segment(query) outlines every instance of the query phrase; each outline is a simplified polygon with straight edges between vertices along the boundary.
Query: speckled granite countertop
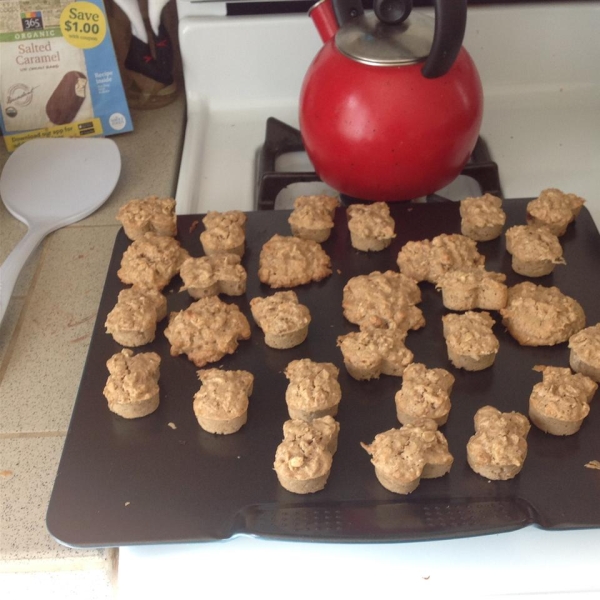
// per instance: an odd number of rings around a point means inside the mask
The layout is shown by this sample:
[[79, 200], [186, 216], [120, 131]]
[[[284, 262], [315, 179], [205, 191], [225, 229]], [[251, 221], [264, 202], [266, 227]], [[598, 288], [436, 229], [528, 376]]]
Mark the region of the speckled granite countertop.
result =
[[[4, 598], [20, 598], [38, 593], [47, 598], [111, 598], [117, 551], [107, 550], [74, 550], [58, 544], [46, 531], [45, 514], [84, 364], [118, 224], [115, 219], [118, 208], [129, 199], [153, 194], [166, 196], [174, 194], [184, 128], [185, 100], [182, 94], [174, 104], [152, 111], [133, 111], [135, 132], [114, 137], [121, 151], [122, 170], [119, 182], [110, 199], [95, 213], [86, 219], [49, 235], [29, 260], [18, 281], [0, 331], [0, 588]], [[25, 226], [13, 218], [0, 202], [0, 264], [25, 232]], [[9, 158], [1, 139], [0, 169]]]

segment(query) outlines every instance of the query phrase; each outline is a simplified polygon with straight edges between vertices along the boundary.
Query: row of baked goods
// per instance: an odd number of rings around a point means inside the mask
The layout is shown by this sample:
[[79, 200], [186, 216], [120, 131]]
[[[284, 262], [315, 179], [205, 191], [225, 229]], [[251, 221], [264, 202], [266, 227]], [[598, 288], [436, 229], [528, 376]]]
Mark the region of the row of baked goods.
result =
[[[411, 371], [411, 365], [406, 369], [404, 387], [396, 396], [398, 417], [404, 426], [379, 433], [370, 445], [361, 444], [371, 456], [377, 478], [386, 489], [399, 494], [408, 494], [418, 487], [421, 478], [438, 478], [449, 472], [453, 462], [446, 438], [438, 429], [446, 420], [450, 407], [449, 394], [453, 381], [452, 376], [443, 370], [430, 370], [430, 385], [420, 384], [415, 393], [404, 396], [404, 388], [415, 383], [406, 379]], [[473, 471], [490, 480], [508, 480], [514, 478], [523, 468], [527, 454], [527, 438], [530, 428], [530, 420], [519, 412], [502, 412], [490, 405], [479, 408], [474, 417], [475, 432], [467, 443], [467, 461]], [[547, 433], [559, 436], [572, 435], [578, 431], [584, 419], [589, 413], [589, 404], [599, 384], [581, 374], [574, 374], [567, 368], [538, 366], [534, 368], [543, 373], [543, 381], [534, 386], [529, 399], [529, 417], [532, 423]], [[437, 419], [417, 415], [422, 412], [423, 402], [439, 408]], [[406, 418], [406, 413], [401, 413], [407, 401], [418, 409]], [[424, 367], [419, 365], [422, 382]], [[424, 400], [415, 404], [415, 398]]]
[[[134, 241], [125, 254], [118, 275], [123, 282], [133, 284], [132, 288], [122, 291], [118, 302], [107, 318], [107, 331], [121, 344], [135, 346], [144, 345], [154, 339], [157, 322], [166, 316], [166, 298], [159, 292], [178, 271], [184, 284], [180, 291], [187, 291], [195, 301], [186, 309], [172, 314], [165, 332], [173, 355], [184, 353], [197, 367], [216, 361], [235, 350], [240, 339], [247, 339], [250, 334], [249, 322], [237, 307], [221, 301], [216, 295], [239, 296], [246, 292], [247, 274], [241, 262], [245, 246], [245, 215], [238, 211], [208, 214], [203, 220], [205, 228], [200, 237], [205, 256], [194, 258], [181, 249], [174, 237], [177, 227], [165, 225], [166, 215], [170, 210], [174, 226], [174, 203], [153, 197], [147, 200], [147, 221], [142, 223], [143, 201], [134, 201], [119, 213], [127, 235]], [[288, 364], [284, 374], [289, 380], [285, 398], [290, 418], [283, 426], [284, 439], [277, 449], [274, 468], [283, 487], [295, 493], [310, 493], [323, 488], [328, 478], [337, 444], [339, 425], [334, 419], [341, 397], [337, 367], [330, 363], [317, 363], [304, 358]], [[261, 250], [259, 279], [272, 287], [291, 287], [331, 275], [330, 260], [319, 244], [327, 238], [333, 225], [333, 215], [339, 200], [325, 197], [299, 198], [290, 220], [293, 236], [273, 236]], [[246, 371], [228, 371], [214, 368], [197, 371], [202, 385], [193, 400], [193, 409], [199, 424], [206, 431], [217, 434], [234, 434], [246, 423], [254, 376]], [[309, 309], [300, 303], [294, 291], [283, 291], [264, 298], [256, 297], [249, 302], [252, 316], [265, 335], [265, 344], [272, 348], [285, 349], [299, 345], [306, 339], [311, 318]], [[158, 407], [158, 370], [152, 373], [152, 401], [140, 402], [141, 390], [151, 386], [141, 381], [150, 374], [138, 367], [158, 355], [144, 352], [134, 357], [131, 350], [124, 350], [109, 360], [110, 377], [105, 390], [111, 410], [129, 418], [147, 415]], [[123, 364], [127, 363], [120, 376], [114, 372], [113, 363]], [[136, 328], [143, 330], [136, 336], [123, 333]], [[138, 391], [129, 393], [135, 381]], [[131, 410], [120, 410], [123, 405]]]
[[[376, 435], [371, 444], [362, 444], [363, 448], [371, 455], [377, 479], [388, 490], [398, 494], [409, 494], [417, 488], [421, 479], [441, 478], [450, 471], [454, 460], [445, 437], [433, 419], [421, 418], [400, 428], [392, 429]], [[467, 444], [467, 462], [474, 472], [490, 480], [502, 481], [514, 478], [522, 470], [527, 454], [527, 437], [530, 427], [529, 421], [524, 415], [515, 412], [503, 413], [491, 406], [484, 406], [477, 411], [474, 417], [474, 432]]]
[[[373, 272], [350, 279], [344, 288], [343, 313], [360, 330], [337, 338], [347, 370], [355, 379], [369, 380], [382, 374], [403, 377], [402, 388], [395, 395], [400, 432], [382, 436], [384, 441], [364, 447], [372, 455], [378, 478], [382, 471], [389, 490], [406, 493], [421, 477], [441, 477], [450, 469], [452, 458], [437, 427], [443, 426], [448, 418], [453, 376], [443, 369], [426, 369], [425, 365], [413, 363], [414, 355], [404, 344], [408, 332], [426, 326], [422, 311], [416, 306], [422, 300], [418, 282], [429, 281], [441, 290], [444, 307], [464, 314], [451, 313], [442, 322], [450, 362], [457, 367], [475, 371], [492, 366], [499, 340], [492, 333], [494, 321], [488, 311], [499, 311], [504, 324], [521, 345], [552, 345], [573, 339], [571, 368], [590, 368], [598, 380], [600, 333], [595, 331], [576, 344], [576, 335], [586, 324], [580, 304], [553, 288], [536, 286], [528, 281], [510, 288], [505, 285], [506, 275], [485, 270], [485, 258], [478, 251], [475, 238], [492, 239], [500, 235], [505, 222], [500, 202], [480, 197], [461, 203], [462, 233], [406, 243], [396, 258], [401, 272]], [[118, 276], [131, 285], [107, 319], [107, 329], [121, 345], [138, 346], [154, 339], [156, 323], [166, 315], [166, 300], [160, 292], [178, 271], [184, 283], [182, 289], [199, 299], [184, 310], [173, 314], [164, 333], [171, 344], [171, 355], [186, 354], [198, 368], [236, 350], [238, 342], [250, 336], [249, 322], [237, 306], [220, 301], [215, 294], [244, 295], [247, 276], [239, 258], [244, 254], [245, 214], [232, 210], [230, 213], [209, 213], [203, 221], [205, 229], [200, 237], [206, 257], [193, 258], [171, 237], [172, 233], [159, 233], [156, 226], [133, 237]], [[331, 275], [331, 261], [320, 245], [332, 231], [337, 199], [300, 198], [289, 220], [293, 236], [275, 235], [261, 248], [258, 279], [273, 288], [292, 288]], [[328, 477], [320, 470], [326, 464], [331, 468], [329, 442], [317, 442], [321, 435], [310, 429], [317, 419], [333, 418], [329, 408], [323, 412], [301, 409], [295, 415], [288, 396], [308, 397], [316, 382], [308, 366], [318, 365], [319, 377], [339, 383], [323, 363], [305, 362], [285, 370], [290, 381], [286, 395], [291, 419], [305, 423], [302, 434], [285, 435], [274, 465], [282, 486], [301, 494], [322, 489]], [[249, 302], [253, 318], [265, 334], [265, 344], [274, 348], [291, 348], [305, 341], [311, 320], [309, 308], [299, 303], [294, 291], [278, 292]], [[493, 440], [469, 445], [468, 455], [472, 469], [488, 478], [505, 479], [515, 468], [500, 466], [493, 478], [481, 464], [484, 454], [493, 472], [500, 459], [512, 465], [517, 459], [508, 457], [511, 448], [524, 460], [527, 432], [520, 427], [518, 435], [509, 426], [479, 427], [480, 422], [519, 421], [514, 413], [475, 418], [475, 438]], [[352, 245], [362, 251], [380, 251], [389, 246], [396, 234], [387, 204], [353, 205], [347, 209]], [[588, 391], [584, 399], [568, 407], [538, 400], [553, 394], [546, 389], [533, 388], [530, 417], [537, 427], [559, 436], [575, 432], [546, 425], [553, 418], [570, 420], [586, 411], [596, 387], [592, 392], [587, 375], [579, 387]], [[513, 254], [513, 269], [518, 247], [536, 245], [530, 242], [545, 239], [549, 248], [557, 236], [541, 221], [539, 206], [528, 207], [528, 225], [507, 230], [507, 248]], [[118, 306], [135, 305], [128, 319], [132, 321], [143, 311], [150, 313], [146, 329], [154, 328], [151, 334], [140, 339], [117, 335]], [[418, 455], [419, 475], [398, 486], [389, 482], [389, 469], [381, 466], [391, 447], [400, 453], [393, 460], [410, 463], [409, 458]], [[204, 426], [196, 406], [216, 407], [204, 397], [210, 388], [224, 385], [210, 378], [205, 382], [200, 374], [226, 373], [218, 368], [198, 372], [203, 384], [193, 406], [201, 426], [214, 433], [231, 433], [210, 425]], [[558, 389], [578, 387], [565, 377], [557, 383], [556, 373], [543, 383]], [[525, 260], [535, 277], [541, 271], [537, 261]], [[233, 432], [244, 424], [246, 416], [234, 416]], [[553, 266], [562, 262], [562, 254], [549, 259]], [[504, 431], [495, 443], [489, 431]], [[234, 394], [243, 397], [246, 384]], [[317, 483], [307, 481], [318, 471]], [[150, 258], [143, 268], [141, 256]], [[571, 222], [576, 216], [575, 209], [569, 213]], [[546, 194], [556, 204], [556, 194]]]
[[[169, 269], [178, 269], [186, 256], [169, 240], [155, 241], [155, 237], [174, 238], [177, 230], [174, 199], [150, 198], [132, 200], [120, 209], [117, 217], [129, 238], [134, 241], [148, 239], [150, 245], [132, 246], [126, 264], [131, 259], [132, 265], [123, 265], [123, 276], [150, 287], [164, 288], [162, 282], [169, 272], [163, 272], [165, 263], [171, 263]], [[518, 271], [534, 269], [530, 276], [542, 276], [534, 271], [543, 268], [537, 263], [542, 262], [546, 271], [552, 264], [562, 264], [562, 253], [557, 239], [565, 233], [568, 225], [577, 217], [584, 203], [583, 199], [556, 189], [547, 189], [527, 205], [526, 224], [511, 228], [507, 237], [507, 250], [514, 255]], [[399, 268], [419, 281], [427, 280], [434, 283], [445, 270], [447, 260], [452, 261], [452, 269], [484, 264], [473, 243], [450, 236], [439, 236], [433, 240], [405, 245], [403, 254], [398, 257]], [[353, 248], [365, 251], [380, 251], [387, 247], [395, 236], [395, 224], [386, 203], [353, 204], [346, 209]], [[306, 196], [297, 198], [289, 221], [293, 238], [320, 243], [327, 240], [334, 225], [334, 214], [340, 200], [327, 196]], [[476, 242], [492, 240], [501, 235], [506, 219], [501, 199], [486, 193], [480, 197], [463, 199], [460, 204], [462, 236]], [[199, 237], [206, 256], [228, 253], [244, 256], [246, 215], [234, 209], [225, 213], [211, 212], [202, 219], [205, 229]], [[149, 273], [137, 273], [136, 256], [148, 250], [156, 258], [156, 279], [151, 278]], [[293, 255], [305, 253], [305, 247], [317, 252], [314, 245], [295, 244], [288, 248], [279, 240], [274, 245]], [[326, 272], [327, 261], [320, 255], [314, 268], [317, 273]], [[303, 283], [295, 283], [291, 283], [275, 281], [274, 287], [292, 287]], [[273, 251], [267, 250], [265, 260], [268, 264]], [[430, 273], [427, 265], [428, 256], [434, 264]], [[263, 282], [272, 285], [266, 273]]]
[[[389, 491], [399, 494], [409, 494], [417, 488], [421, 480], [443, 477], [451, 470], [454, 458], [449, 449], [446, 437], [438, 429], [438, 425], [433, 419], [420, 418], [399, 428], [394, 428], [376, 435], [371, 444], [361, 444], [371, 457], [377, 479]], [[530, 428], [529, 420], [522, 414], [515, 412], [501, 412], [490, 405], [479, 408], [474, 417], [474, 432], [467, 444], [467, 462], [474, 472], [490, 480], [502, 481], [514, 478], [522, 470], [527, 454], [527, 443], [526, 438]]]
[[[565, 193], [555, 188], [549, 188], [542, 191], [538, 197], [527, 204], [526, 211], [526, 223], [534, 227], [544, 227], [559, 238], [566, 233], [568, 225], [575, 220], [585, 203], [583, 199], [571, 193]], [[490, 241], [500, 236], [506, 221], [506, 215], [502, 208], [502, 200], [491, 194], [486, 194], [480, 197], [463, 199], [460, 203], [461, 229], [462, 234], [476, 241]]]
[[[583, 199], [573, 194], [566, 194], [554, 187], [542, 191], [538, 198], [529, 202], [526, 211], [525, 224], [513, 226], [506, 231], [506, 249], [512, 256], [512, 268], [516, 273], [529, 277], [540, 277], [550, 274], [556, 265], [564, 265], [563, 250], [558, 238], [566, 233], [568, 225], [577, 217], [584, 203]], [[501, 235], [506, 219], [500, 198], [487, 194], [478, 198], [468, 198], [460, 202], [461, 233], [477, 242], [493, 240]]]
[[[529, 418], [517, 412], [503, 413], [490, 405], [479, 409], [474, 417], [475, 433], [467, 444], [467, 461], [475, 472], [489, 479], [504, 480], [514, 478], [523, 467], [527, 453], [527, 436], [531, 422], [544, 432], [558, 436], [572, 435], [578, 431], [589, 412], [589, 404], [597, 388], [598, 372], [589, 363], [600, 364], [600, 325], [585, 329], [585, 316], [581, 305], [555, 287], [538, 286], [526, 281], [508, 289], [505, 274], [487, 271], [475, 242], [494, 240], [501, 235], [506, 219], [500, 199], [488, 194], [480, 198], [470, 198], [460, 202], [461, 234], [443, 234], [430, 240], [410, 241], [401, 248], [397, 260], [400, 271], [415, 280], [433, 283], [441, 291], [444, 306], [453, 312], [443, 316], [443, 332], [450, 361], [455, 367], [473, 371], [491, 367], [500, 345], [492, 329], [495, 322], [487, 310], [498, 311], [509, 333], [523, 346], [553, 345], [572, 340], [570, 361], [575, 374], [568, 368], [537, 366], [544, 380], [533, 387], [529, 400]], [[447, 423], [453, 377], [442, 369], [443, 377], [418, 364], [421, 379], [416, 386], [411, 378], [417, 363], [403, 364], [403, 386], [396, 396], [397, 415], [403, 426], [377, 435], [372, 445], [362, 445], [371, 454], [377, 478], [384, 487], [397, 493], [409, 493], [417, 487], [421, 478], [442, 476], [450, 470], [452, 459], [445, 437], [436, 428]], [[551, 189], [527, 205], [527, 224], [510, 227], [506, 233], [506, 249], [512, 256], [512, 268], [517, 273], [531, 278], [550, 274], [557, 264], [565, 264], [559, 238], [581, 210], [583, 199]], [[587, 363], [583, 366], [574, 348], [585, 351]], [[436, 376], [446, 383], [445, 387], [435, 383]], [[373, 325], [377, 320], [372, 317], [368, 321]]]
[[[454, 377], [443, 369], [427, 369], [423, 364], [413, 363], [405, 369], [402, 389], [396, 395], [397, 416], [403, 426], [377, 435], [371, 445], [361, 444], [372, 457], [377, 478], [387, 490], [405, 495], [417, 488], [421, 478], [440, 478], [450, 470], [453, 460], [445, 436], [436, 429], [446, 423], [450, 409], [450, 398]], [[340, 426], [334, 419], [341, 397], [337, 368], [332, 363], [316, 363], [308, 359], [291, 361], [284, 373], [289, 380], [286, 397], [290, 419], [284, 425], [284, 439], [276, 450], [274, 468], [282, 487], [294, 493], [312, 493], [323, 489], [330, 474]], [[503, 413], [487, 405], [475, 414], [475, 433], [467, 444], [467, 461], [475, 472], [489, 479], [506, 480], [515, 477], [522, 469], [527, 453], [526, 437], [530, 427], [528, 419], [517, 412]], [[529, 417], [534, 424], [547, 433], [562, 436], [576, 434], [589, 411], [589, 404], [598, 386], [592, 379], [565, 368], [538, 366], [544, 381], [535, 385], [530, 396]], [[236, 433], [246, 422], [254, 378], [250, 372], [206, 369], [197, 373], [203, 385], [193, 398], [193, 409], [201, 427], [210, 433], [223, 434]], [[158, 406], [160, 357], [155, 353], [141, 353], [134, 356], [132, 350], [124, 349], [107, 362], [110, 374], [104, 392], [112, 411], [126, 418], [136, 418], [152, 413]]]

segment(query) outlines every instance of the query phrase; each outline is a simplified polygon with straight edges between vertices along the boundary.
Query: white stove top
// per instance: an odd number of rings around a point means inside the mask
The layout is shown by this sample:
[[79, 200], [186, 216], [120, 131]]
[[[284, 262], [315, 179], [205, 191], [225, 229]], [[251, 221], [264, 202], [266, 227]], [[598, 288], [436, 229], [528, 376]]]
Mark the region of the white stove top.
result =
[[[600, 582], [596, 574], [600, 558], [599, 530], [551, 532], [529, 527], [515, 532], [466, 539], [402, 544], [347, 545], [276, 542], [242, 537], [219, 543], [121, 548], [119, 572], [121, 599], [190, 595], [190, 591], [213, 597], [242, 597], [253, 590], [265, 597], [370, 597], [380, 594], [456, 597], [489, 597], [518, 594], [523, 598], [553, 592], [555, 598], [600, 597]], [[600, 225], [600, 35], [600, 2], [470, 7], [465, 45], [478, 66], [484, 87], [485, 105], [482, 134], [498, 167], [505, 197], [536, 197], [543, 188], [557, 187], [584, 197], [596, 223]], [[178, 0], [180, 31], [188, 107], [188, 121], [177, 194], [178, 209], [181, 214], [233, 209], [254, 210], [255, 156], [264, 139], [267, 117], [275, 117], [297, 128], [297, 103], [303, 75], [321, 43], [310, 19], [306, 15], [226, 17], [223, 4]]]
[[192, 590], [208, 598], [244, 598], [255, 594], [267, 599], [284, 598], [288, 600], [378, 598], [490, 599], [517, 596], [521, 600], [538, 598], [543, 594], [552, 594], [552, 600], [563, 600], [600, 597], [600, 583], [597, 576], [597, 567], [600, 556], [597, 530], [547, 532], [533, 526], [517, 531], [494, 535], [441, 541], [392, 544], [340, 544], [280, 542], [240, 537], [228, 541], [202, 544], [121, 548], [119, 565], [119, 600], [141, 599], [150, 600], [188, 596]]
[[[536, 197], [543, 188], [554, 187], [586, 197], [588, 208], [600, 224], [600, 178], [596, 175], [600, 164], [600, 71], [596, 62], [600, 54], [600, 3], [566, 3], [559, 4], [477, 7], [469, 9], [465, 46], [476, 61], [484, 87], [485, 104], [482, 134], [499, 169], [504, 197]], [[222, 3], [191, 3], [179, 0], [180, 30], [188, 104], [188, 123], [177, 192], [178, 210], [183, 214], [236, 208], [254, 210], [255, 156], [264, 139], [267, 117], [273, 116], [293, 126], [298, 127], [297, 102], [303, 75], [320, 46], [320, 39], [307, 15], [230, 17], [205, 13], [223, 12]]]

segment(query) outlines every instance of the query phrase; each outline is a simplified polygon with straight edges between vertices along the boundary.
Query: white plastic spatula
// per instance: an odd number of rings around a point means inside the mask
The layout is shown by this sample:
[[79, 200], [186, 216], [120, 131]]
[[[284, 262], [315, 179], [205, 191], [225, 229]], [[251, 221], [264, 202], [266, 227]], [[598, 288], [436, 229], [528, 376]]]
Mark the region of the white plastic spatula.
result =
[[103, 138], [78, 139], [74, 138], [37, 139], [26, 142], [9, 157], [0, 176], [0, 195], [8, 211], [29, 229], [0, 267], [0, 324], [3, 319], [17, 278], [28, 257], [47, 234], [59, 228], [81, 220], [99, 208], [108, 198], [114, 189], [119, 178], [121, 167], [121, 159], [118, 147], [112, 140]]

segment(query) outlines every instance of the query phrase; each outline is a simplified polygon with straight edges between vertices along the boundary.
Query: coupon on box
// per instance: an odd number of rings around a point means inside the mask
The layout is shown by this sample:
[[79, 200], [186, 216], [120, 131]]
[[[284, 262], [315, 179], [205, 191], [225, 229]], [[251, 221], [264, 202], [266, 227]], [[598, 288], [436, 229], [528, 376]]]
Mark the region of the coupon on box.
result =
[[72, 2], [67, 0], [0, 0], [0, 124], [8, 151], [13, 150], [28, 139], [43, 137], [78, 137], [105, 136], [131, 131], [133, 127], [120, 75], [104, 7], [102, 0], [89, 0]]

